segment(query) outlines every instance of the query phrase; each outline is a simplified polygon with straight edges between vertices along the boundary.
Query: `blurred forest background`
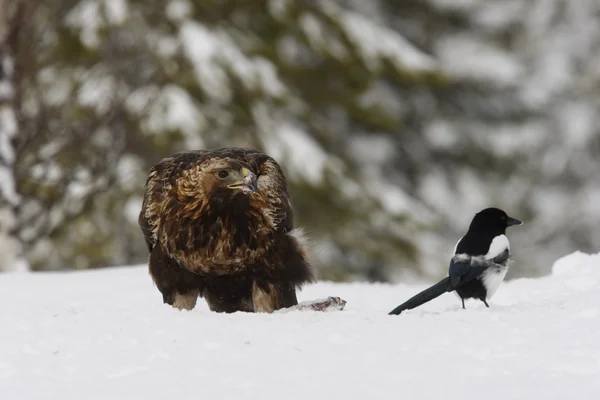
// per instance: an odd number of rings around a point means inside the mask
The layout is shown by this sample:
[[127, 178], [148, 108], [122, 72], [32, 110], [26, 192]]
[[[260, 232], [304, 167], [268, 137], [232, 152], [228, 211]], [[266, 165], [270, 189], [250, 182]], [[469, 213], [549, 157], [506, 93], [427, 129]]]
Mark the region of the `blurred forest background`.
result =
[[42, 270], [81, 269], [144, 263], [148, 255], [136, 220], [149, 167], [167, 154], [180, 150], [229, 146], [249, 146], [265, 150], [280, 162], [290, 179], [297, 224], [306, 227], [315, 244], [314, 251], [322, 279], [386, 281], [444, 276], [453, 246], [466, 229], [474, 213], [488, 206], [498, 206], [526, 223], [509, 231], [516, 262], [509, 276], [539, 276], [547, 273], [555, 259], [576, 250], [598, 252], [600, 246], [600, 1], [592, 0], [105, 0], [0, 0], [0, 270]]

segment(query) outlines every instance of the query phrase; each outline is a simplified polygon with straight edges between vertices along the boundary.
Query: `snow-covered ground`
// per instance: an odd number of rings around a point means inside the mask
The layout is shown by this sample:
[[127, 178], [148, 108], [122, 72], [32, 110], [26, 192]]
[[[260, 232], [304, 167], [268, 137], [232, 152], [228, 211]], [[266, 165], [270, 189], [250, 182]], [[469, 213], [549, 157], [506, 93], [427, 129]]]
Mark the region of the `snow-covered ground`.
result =
[[178, 311], [164, 305], [143, 266], [85, 272], [0, 275], [0, 400], [64, 399], [287, 399], [513, 399], [600, 399], [600, 256], [575, 253], [557, 261], [549, 277], [511, 281], [501, 286], [488, 309], [478, 302], [468, 302], [466, 311], [451, 293], [399, 316], [387, 316], [388, 311], [427, 285], [345, 284], [321, 283], [305, 288], [299, 295], [301, 301], [334, 295], [348, 300], [345, 310], [325, 313], [303, 311], [271, 314], [218, 314], [209, 312], [203, 301], [192, 312]]

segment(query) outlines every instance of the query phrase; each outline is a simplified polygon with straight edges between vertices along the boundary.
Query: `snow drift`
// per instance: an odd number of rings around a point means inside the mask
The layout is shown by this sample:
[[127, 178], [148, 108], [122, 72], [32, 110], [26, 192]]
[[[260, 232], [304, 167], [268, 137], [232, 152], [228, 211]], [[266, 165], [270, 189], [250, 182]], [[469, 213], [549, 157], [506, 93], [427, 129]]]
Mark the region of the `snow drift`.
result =
[[393, 307], [427, 286], [323, 282], [306, 288], [298, 294], [301, 301], [336, 295], [348, 301], [345, 310], [327, 313], [304, 311], [267, 314], [212, 314], [201, 300], [192, 312], [178, 311], [164, 305], [143, 266], [70, 273], [0, 274], [0, 319], [0, 400], [69, 399], [287, 399], [427, 399], [440, 398], [449, 399], [600, 398], [600, 254], [590, 255], [576, 252], [557, 261], [550, 276], [536, 279], [520, 279], [504, 283], [491, 301], [489, 310], [479, 301], [469, 301], [463, 311], [457, 297], [449, 293], [421, 307], [398, 316], [386, 315]]

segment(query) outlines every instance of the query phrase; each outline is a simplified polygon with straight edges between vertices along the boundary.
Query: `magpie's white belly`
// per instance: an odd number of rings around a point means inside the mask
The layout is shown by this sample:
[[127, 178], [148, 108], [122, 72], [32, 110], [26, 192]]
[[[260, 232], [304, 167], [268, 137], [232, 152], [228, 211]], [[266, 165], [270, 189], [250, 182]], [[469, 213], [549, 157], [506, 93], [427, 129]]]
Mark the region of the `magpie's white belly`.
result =
[[491, 299], [491, 298], [497, 290], [504, 279], [506, 275], [508, 268], [497, 269], [495, 268], [488, 268], [483, 274], [481, 279], [486, 289], [486, 299]]

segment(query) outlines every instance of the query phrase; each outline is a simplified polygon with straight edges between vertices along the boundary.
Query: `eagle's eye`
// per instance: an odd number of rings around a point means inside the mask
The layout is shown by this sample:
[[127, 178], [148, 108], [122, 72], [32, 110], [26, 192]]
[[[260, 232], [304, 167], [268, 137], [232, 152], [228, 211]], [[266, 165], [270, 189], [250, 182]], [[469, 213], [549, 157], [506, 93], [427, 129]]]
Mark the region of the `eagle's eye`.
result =
[[228, 177], [229, 176], [229, 172], [225, 170], [220, 170], [217, 175], [220, 179], [224, 179]]

